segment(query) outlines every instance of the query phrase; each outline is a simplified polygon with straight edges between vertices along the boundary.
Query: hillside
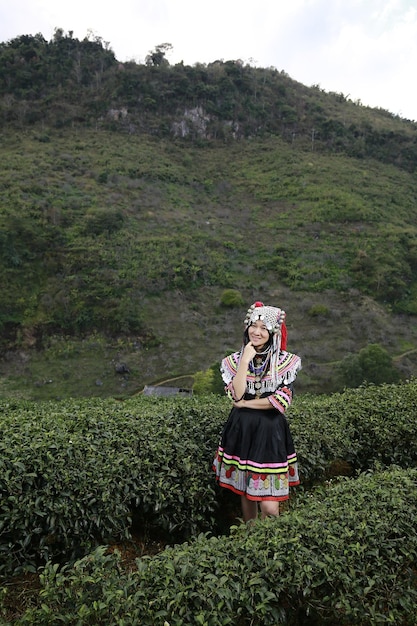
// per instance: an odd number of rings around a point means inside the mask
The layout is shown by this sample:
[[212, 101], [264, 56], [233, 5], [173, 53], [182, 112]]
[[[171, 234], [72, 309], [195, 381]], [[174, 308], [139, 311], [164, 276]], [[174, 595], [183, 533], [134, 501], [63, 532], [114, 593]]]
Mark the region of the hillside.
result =
[[[316, 87], [308, 88], [274, 69], [256, 69], [235, 61], [219, 61], [207, 66], [170, 66], [158, 46], [145, 65], [120, 64], [100, 40], [80, 42], [58, 30], [53, 41], [26, 36], [0, 46], [1, 135], [3, 163], [1, 174], [0, 238], [2, 298], [0, 316], [2, 358], [0, 394], [40, 398], [74, 395], [126, 395], [154, 381], [192, 375], [220, 360], [225, 351], [239, 346], [245, 309], [255, 298], [283, 306], [288, 314], [290, 348], [303, 357], [300, 390], [329, 391], [334, 383], [331, 364], [371, 343], [381, 343], [396, 359], [403, 376], [415, 375], [417, 293], [416, 124], [348, 100], [341, 94], [327, 94]], [[232, 310], [221, 305], [222, 292], [228, 288], [241, 292], [243, 304]]]

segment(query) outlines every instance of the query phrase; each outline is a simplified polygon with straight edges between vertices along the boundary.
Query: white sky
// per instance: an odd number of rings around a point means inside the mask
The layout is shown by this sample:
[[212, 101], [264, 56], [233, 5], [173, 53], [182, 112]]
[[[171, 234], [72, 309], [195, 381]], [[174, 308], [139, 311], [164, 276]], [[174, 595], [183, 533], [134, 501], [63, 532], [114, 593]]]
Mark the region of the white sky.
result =
[[417, 62], [417, 0], [262, 0], [209, 0], [203, 3], [196, 0], [65, 0], [0, 0], [0, 42], [6, 42], [21, 35], [41, 33], [48, 40], [53, 38], [55, 28], [62, 28], [66, 34], [72, 30], [74, 37], [82, 39], [91, 31], [109, 45], [119, 61], [133, 60], [143, 63], [147, 54], [161, 43], [172, 43], [173, 51], [166, 56], [171, 65], [181, 61], [187, 65], [239, 59], [252, 65], [278, 68], [306, 86], [319, 85], [325, 90], [340, 93], [365, 105], [384, 108], [407, 119], [417, 120], [417, 81], [413, 78]]

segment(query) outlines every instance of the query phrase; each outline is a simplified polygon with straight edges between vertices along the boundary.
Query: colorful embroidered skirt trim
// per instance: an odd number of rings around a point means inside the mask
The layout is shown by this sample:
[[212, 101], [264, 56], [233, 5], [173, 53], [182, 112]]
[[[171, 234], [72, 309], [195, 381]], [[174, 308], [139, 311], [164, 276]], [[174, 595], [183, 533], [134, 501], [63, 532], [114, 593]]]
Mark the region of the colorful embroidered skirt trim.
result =
[[213, 465], [219, 485], [232, 491], [237, 494], [246, 496], [249, 500], [258, 501], [266, 500], [283, 501], [289, 499], [289, 488], [300, 484], [296, 454], [291, 455], [285, 463], [258, 464], [233, 457], [228, 457], [219, 446]]

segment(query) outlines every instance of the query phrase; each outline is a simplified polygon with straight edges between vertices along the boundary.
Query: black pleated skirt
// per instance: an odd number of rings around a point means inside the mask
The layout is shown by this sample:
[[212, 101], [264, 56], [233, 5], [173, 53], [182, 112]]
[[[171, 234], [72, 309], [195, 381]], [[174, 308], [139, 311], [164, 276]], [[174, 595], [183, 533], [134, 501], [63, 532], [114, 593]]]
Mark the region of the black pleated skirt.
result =
[[241, 495], [245, 495], [248, 499], [256, 501], [268, 500], [283, 501], [289, 498], [289, 487], [300, 484], [296, 452], [286, 416], [274, 409], [260, 410], [233, 407], [230, 413], [222, 434], [213, 465], [219, 485]]

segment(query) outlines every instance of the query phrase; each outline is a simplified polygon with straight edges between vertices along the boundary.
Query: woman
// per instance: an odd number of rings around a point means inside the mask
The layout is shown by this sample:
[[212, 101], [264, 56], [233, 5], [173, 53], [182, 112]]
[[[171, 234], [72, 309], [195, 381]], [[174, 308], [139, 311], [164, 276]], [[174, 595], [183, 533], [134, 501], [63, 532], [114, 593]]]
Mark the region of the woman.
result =
[[223, 432], [213, 465], [219, 485], [240, 495], [244, 522], [257, 518], [259, 502], [262, 516], [279, 515], [279, 502], [289, 499], [289, 486], [299, 485], [299, 481], [296, 452], [285, 414], [292, 401], [292, 385], [301, 366], [301, 358], [286, 351], [286, 339], [285, 312], [277, 307], [265, 306], [262, 302], [255, 302], [249, 309], [244, 322], [245, 328], [242, 350], [222, 359], [221, 370], [226, 392], [233, 401], [233, 406]]

